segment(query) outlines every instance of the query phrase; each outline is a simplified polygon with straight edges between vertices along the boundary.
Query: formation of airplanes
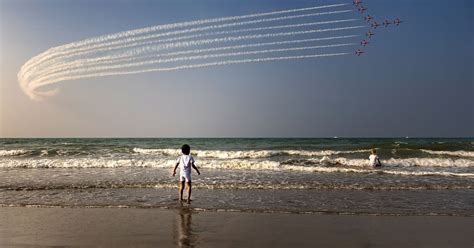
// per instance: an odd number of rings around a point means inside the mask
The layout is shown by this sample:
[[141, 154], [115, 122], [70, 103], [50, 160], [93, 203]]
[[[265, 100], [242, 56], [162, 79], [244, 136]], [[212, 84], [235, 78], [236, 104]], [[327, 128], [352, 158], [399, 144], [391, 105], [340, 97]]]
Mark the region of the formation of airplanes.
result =
[[[387, 28], [391, 25], [399, 26], [403, 21], [402, 21], [398, 18], [392, 21], [386, 19], [381, 23], [375, 22], [374, 17], [369, 14], [368, 15], [364, 17], [364, 20], [371, 24], [371, 27], [375, 30], [380, 26], [385, 26], [383, 27]], [[362, 5], [364, 1], [360, 0], [353, 0], [353, 4], [361, 14], [362, 14], [368, 10], [369, 9]], [[368, 31], [366, 34], [367, 38], [370, 39], [376, 34], [372, 31]], [[365, 52], [358, 48], [355, 52], [356, 56], [360, 56], [365, 53]], [[364, 47], [366, 47], [370, 42], [366, 41], [368, 40], [362, 40], [360, 44]]]

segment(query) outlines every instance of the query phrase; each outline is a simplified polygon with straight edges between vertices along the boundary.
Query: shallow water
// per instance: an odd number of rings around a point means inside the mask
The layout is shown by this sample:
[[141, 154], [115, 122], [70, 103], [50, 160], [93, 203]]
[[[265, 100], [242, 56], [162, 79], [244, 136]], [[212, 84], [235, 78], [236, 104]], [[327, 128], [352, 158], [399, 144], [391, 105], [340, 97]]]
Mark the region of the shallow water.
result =
[[[202, 175], [193, 174], [194, 199], [193, 206], [197, 208], [247, 211], [340, 212], [382, 214], [435, 214], [474, 215], [474, 139], [0, 139], [0, 205], [42, 205], [171, 207], [175, 204], [177, 179], [170, 176], [181, 144], [189, 143]], [[376, 146], [384, 166], [380, 169], [373, 169], [368, 166], [368, 151]]]
[[[390, 215], [438, 215], [461, 216], [474, 216], [473, 206], [474, 202], [474, 197], [471, 190], [462, 190], [402, 191], [398, 190], [386, 191], [320, 190], [242, 190], [201, 189], [193, 191], [191, 206], [197, 210], [232, 211], [247, 212], [278, 212], [306, 214], [315, 213]], [[122, 188], [120, 189], [63, 189], [20, 191], [22, 192], [1, 190], [2, 206], [48, 206], [71, 207], [127, 207], [150, 208], [179, 208], [177, 189], [152, 189]]]

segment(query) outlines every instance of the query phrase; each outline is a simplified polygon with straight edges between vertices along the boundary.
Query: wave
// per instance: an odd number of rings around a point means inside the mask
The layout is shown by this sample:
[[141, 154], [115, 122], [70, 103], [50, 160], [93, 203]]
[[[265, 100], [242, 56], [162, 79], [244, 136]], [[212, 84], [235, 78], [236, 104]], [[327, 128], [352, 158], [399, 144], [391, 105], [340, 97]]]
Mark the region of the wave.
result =
[[458, 151], [438, 151], [421, 149], [422, 152], [435, 155], [445, 155], [463, 157], [474, 157], [474, 151], [466, 151], [462, 150]]
[[352, 173], [366, 173], [387, 174], [409, 176], [448, 176], [469, 177], [474, 177], [474, 173], [451, 172], [449, 171], [414, 171], [392, 170], [379, 169], [365, 168], [356, 168], [334, 167], [305, 167], [290, 165], [284, 166], [284, 169], [292, 171], [319, 172], [324, 172], [329, 173], [333, 172]]
[[102, 148], [98, 149], [81, 147], [63, 148], [53, 147], [47, 148], [41, 147], [43, 148], [16, 149], [18, 150], [0, 150], [0, 157], [38, 157], [64, 157], [62, 158], [73, 157], [86, 156], [107, 157], [124, 156], [129, 155], [130, 151], [128, 148]]
[[14, 156], [23, 155], [28, 153], [28, 151], [24, 150], [0, 150], [0, 157], [10, 156]]
[[[27, 149], [0, 149], [0, 157], [27, 157], [31, 158], [56, 157], [66, 158], [87, 157], [94, 157], [101, 158], [105, 157], [126, 158], [133, 156], [148, 155], [141, 158], [157, 158], [176, 157], [182, 154], [180, 149], [159, 149], [116, 147], [113, 148], [107, 147], [95, 149], [81, 146], [83, 147], [59, 147]], [[290, 157], [306, 157], [311, 158], [334, 157], [338, 155], [346, 157], [352, 155], [359, 157], [364, 154], [368, 154], [370, 149], [340, 150], [310, 150], [282, 149], [274, 150], [267, 149], [263, 150], [193, 150], [192, 155], [199, 159], [258, 159]], [[402, 161], [402, 164], [408, 164], [409, 166], [418, 165], [424, 166], [428, 164], [451, 166], [452, 162], [449, 160], [434, 160], [430, 161], [429, 159], [454, 159], [465, 158], [470, 159], [474, 158], [474, 151], [464, 150], [449, 151], [443, 150], [415, 149], [407, 148], [401, 148], [397, 149], [390, 149], [391, 156], [405, 157], [404, 160], [398, 157], [396, 161]], [[427, 158], [424, 154], [430, 154], [432, 158]]]
[[[460, 159], [444, 158], [389, 158], [391, 159], [381, 160], [382, 164], [387, 167], [450, 167], [474, 167], [474, 160], [466, 159], [458, 158]], [[335, 158], [333, 159], [326, 156], [319, 160], [319, 163], [324, 164], [343, 165], [360, 167], [364, 167], [368, 166], [368, 159], [350, 159], [342, 157]]]
[[[366, 153], [371, 150], [336, 151], [332, 150], [311, 151], [307, 150], [242, 150], [236, 151], [214, 150], [193, 150], [191, 153], [193, 156], [207, 158], [232, 159], [257, 158], [265, 158], [277, 156], [306, 156], [310, 157], [317, 156], [327, 156], [341, 154]], [[141, 154], [152, 155], [177, 156], [181, 154], [181, 149], [155, 149], [133, 148], [133, 152]]]
[[[470, 167], [474, 167], [474, 161], [466, 159], [419, 158], [401, 159], [391, 159], [382, 161], [384, 167], [381, 169], [373, 169], [369, 166], [367, 159], [355, 159], [339, 158], [331, 159], [327, 156], [322, 159], [296, 159], [280, 161], [249, 159], [229, 159], [225, 160], [213, 159], [207, 160], [203, 159], [198, 161], [197, 164], [200, 168], [208, 169], [229, 170], [244, 170], [255, 171], [264, 170], [304, 172], [308, 173], [321, 172], [358, 173], [375, 173], [418, 176], [449, 176], [474, 177], [474, 173], [471, 173]], [[175, 159], [119, 159], [95, 158], [56, 159], [45, 158], [43, 159], [1, 159], [0, 168], [105, 168], [139, 167], [172, 169], [175, 164]]]

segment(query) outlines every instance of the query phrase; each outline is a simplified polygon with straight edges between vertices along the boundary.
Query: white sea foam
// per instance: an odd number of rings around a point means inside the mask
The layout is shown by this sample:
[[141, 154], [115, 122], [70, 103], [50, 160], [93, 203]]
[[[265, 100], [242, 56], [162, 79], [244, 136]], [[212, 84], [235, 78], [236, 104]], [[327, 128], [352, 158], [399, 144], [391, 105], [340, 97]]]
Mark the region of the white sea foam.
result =
[[318, 167], [320, 166], [312, 167], [305, 167], [288, 165], [283, 168], [289, 170], [297, 171], [314, 172], [332, 172], [355, 173], [376, 173], [397, 175], [412, 176], [447, 176], [470, 177], [474, 177], [474, 173], [464, 173], [445, 171], [416, 171], [394, 170], [375, 170], [367, 167], [363, 168], [356, 168], [334, 167]]
[[[329, 150], [314, 151], [304, 150], [243, 150], [235, 151], [213, 150], [192, 150], [191, 154], [196, 157], [211, 158], [229, 159], [246, 158], [264, 158], [282, 155], [303, 156], [307, 156], [311, 157], [316, 156], [326, 156], [339, 154], [356, 153], [364, 153], [370, 150], [339, 151]], [[154, 149], [134, 148], [133, 150], [135, 153], [151, 155], [177, 156], [181, 154], [181, 151], [178, 149]]]
[[[470, 167], [474, 166], [474, 161], [465, 159], [433, 159], [429, 160], [417, 159], [390, 159], [382, 162], [385, 166], [379, 170], [375, 170], [370, 167], [366, 159], [353, 159], [341, 158], [331, 159], [325, 157], [319, 160], [314, 158], [306, 159], [306, 163], [285, 161], [281, 162], [277, 161], [256, 159], [203, 159], [197, 160], [197, 164], [200, 168], [209, 169], [240, 170], [256, 171], [263, 170], [311, 172], [329, 172], [352, 173], [380, 173], [400, 175], [423, 176], [435, 175], [436, 176], [449, 176], [474, 177], [474, 173], [464, 167]], [[132, 167], [164, 168], [171, 169], [176, 164], [176, 159], [118, 159], [96, 158], [54, 159], [45, 158], [43, 159], [11, 159], [5, 158], [1, 160], [0, 168], [109, 168]], [[442, 169], [435, 169], [435, 167], [442, 167]]]
[[22, 155], [27, 153], [29, 152], [25, 150], [21, 150], [22, 149], [18, 150], [0, 150], [0, 157], [9, 156], [13, 156]]
[[42, 159], [3, 159], [0, 163], [0, 168], [108, 168], [131, 167], [140, 167], [163, 168], [173, 167], [175, 160], [160, 159], [162, 160], [150, 160], [128, 159], [117, 159], [95, 158], [86, 158], [64, 159], [51, 159], [46, 158]]
[[[437, 158], [392, 158], [388, 159], [381, 159], [382, 165], [390, 167], [474, 167], [474, 160], [468, 159]], [[369, 165], [368, 159], [351, 159], [342, 157], [334, 158], [324, 157], [318, 161], [322, 164], [342, 165], [360, 167], [365, 167]]]
[[474, 151], [466, 151], [462, 150], [456, 151], [438, 151], [421, 149], [421, 151], [429, 154], [440, 155], [458, 156], [461, 157], [474, 157]]

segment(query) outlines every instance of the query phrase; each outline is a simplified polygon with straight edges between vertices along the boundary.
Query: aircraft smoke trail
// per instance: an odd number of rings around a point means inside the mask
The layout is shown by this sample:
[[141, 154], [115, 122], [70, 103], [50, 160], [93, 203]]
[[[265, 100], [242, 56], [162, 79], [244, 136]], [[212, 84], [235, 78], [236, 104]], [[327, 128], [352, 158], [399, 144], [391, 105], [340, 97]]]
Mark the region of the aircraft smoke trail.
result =
[[[342, 31], [346, 30], [363, 28], [366, 26], [351, 26], [349, 27], [344, 27], [323, 29], [300, 31], [284, 32], [274, 33], [260, 34], [240, 36], [233, 36], [221, 38], [199, 40], [188, 42], [167, 43], [153, 47], [148, 46], [143, 49], [143, 48], [131, 50], [131, 55], [127, 55], [134, 57], [141, 55], [139, 54], [157, 52], [168, 49], [195, 46], [206, 44], [218, 43], [227, 42], [232, 42], [245, 40], [266, 38], [284, 36], [288, 36], [309, 34], [326, 32], [337, 31]], [[46, 74], [52, 74], [57, 72], [84, 66], [80, 61], [75, 61], [72, 63], [69, 62], [70, 66], [61, 68], [63, 69], [53, 68], [55, 69], [50, 68]], [[37, 70], [36, 74], [39, 75], [45, 74], [42, 70]], [[30, 73], [24, 72], [25, 77], [29, 78]], [[94, 66], [98, 63], [89, 66]]]
[[[58, 81], [71, 80], [83, 78], [87, 78], [107, 76], [114, 75], [122, 75], [135, 74], [149, 72], [157, 72], [172, 71], [184, 69], [192, 69], [208, 67], [215, 66], [219, 66], [237, 64], [274, 61], [283, 60], [303, 59], [310, 58], [328, 57], [348, 55], [352, 53], [334, 53], [332, 54], [316, 54], [306, 55], [292, 56], [270, 57], [251, 59], [229, 60], [206, 63], [194, 64], [190, 64], [172, 67], [157, 68], [129, 71], [104, 72], [102, 73], [90, 74], [85, 77], [82, 75], [75, 76], [62, 78], [59, 78]], [[39, 87], [40, 87], [55, 83], [53, 82], [42, 82], [32, 86], [30, 89], [34, 90]], [[56, 93], [56, 89], [55, 91], [39, 92], [41, 95], [50, 96]]]
[[[269, 26], [254, 28], [241, 29], [228, 31], [224, 31], [214, 32], [196, 35], [190, 36], [184, 36], [177, 38], [179, 39], [165, 40], [159, 40], [159, 42], [173, 41], [185, 39], [195, 38], [205, 36], [215, 35], [228, 34], [243, 32], [248, 32], [259, 31], [276, 29], [293, 28], [294, 28], [317, 25], [332, 24], [357, 21], [359, 19], [343, 19], [339, 20], [325, 21], [315, 22], [305, 23], [295, 24], [285, 25], [273, 26]], [[29, 70], [25, 70], [26, 73]], [[117, 59], [119, 58], [115, 58], [113, 59]]]
[[[75, 48], [73, 49], [69, 48], [70, 44], [57, 47], [50, 49], [27, 62], [22, 69], [26, 71], [40, 63], [57, 57], [85, 55], [90, 52], [105, 51], [133, 46], [137, 46], [151, 44], [159, 42], [165, 42], [176, 41], [185, 38], [175, 38], [156, 40], [149, 42], [141, 42], [142, 40], [155, 39], [159, 37], [178, 35], [186, 33], [208, 30], [253, 24], [264, 22], [270, 22], [300, 18], [324, 15], [340, 14], [350, 12], [354, 10], [342, 10], [340, 11], [336, 11], [312, 13], [299, 15], [277, 17], [275, 18], [260, 19], [242, 22], [232, 23], [189, 29], [182, 30], [139, 37], [133, 37], [122, 40], [96, 45], [91, 45], [80, 49]], [[191, 35], [186, 37], [187, 39], [199, 37], [200, 35]], [[95, 50], [101, 48], [104, 50]]]
[[[318, 38], [291, 40], [271, 42], [259, 43], [253, 43], [249, 44], [228, 46], [220, 47], [216, 47], [204, 49], [197, 49], [166, 53], [152, 53], [153, 51], [148, 52], [152, 54], [138, 55], [134, 56], [129, 53], [124, 53], [119, 55], [105, 56], [100, 57], [92, 59], [80, 59], [74, 62], [70, 63], [65, 63], [60, 66], [56, 66], [54, 72], [59, 72], [73, 68], [75, 68], [93, 65], [99, 65], [116, 64], [120, 62], [127, 62], [131, 61], [151, 58], [166, 57], [183, 55], [190, 54], [196, 54], [208, 52], [213, 52], [225, 50], [229, 50], [258, 47], [290, 44], [325, 41], [340, 39], [346, 39], [358, 37], [360, 35], [348, 35], [344, 36], [337, 36]], [[44, 71], [39, 71], [38, 74], [40, 74]]]
[[[289, 36], [318, 33], [334, 31], [342, 31], [346, 30], [359, 29], [367, 26], [351, 26], [349, 27], [344, 27], [323, 29], [311, 30], [300, 31], [284, 32], [275, 33], [259, 34], [239, 36], [234, 36], [219, 38], [190, 41], [171, 43], [166, 43], [157, 46], [152, 49], [156, 51], [155, 52], [164, 50], [169, 49], [186, 47], [203, 45], [207, 45], [215, 43], [229, 42], [233, 42], [252, 39], [270, 38], [274, 37]], [[23, 73], [26, 80], [31, 80], [30, 73]], [[150, 47], [140, 48], [142, 49], [146, 49], [147, 52], [151, 52]], [[134, 55], [137, 55], [144, 52], [137, 51]], [[47, 75], [52, 74], [52, 73], [48, 72]], [[39, 76], [45, 76], [43, 75], [36, 75]]]
[[[347, 52], [326, 52], [319, 54], [306, 54], [312, 49], [338, 49], [354, 45], [354, 43], [331, 43], [339, 39], [347, 39], [359, 36], [354, 34], [324, 37], [295, 37], [312, 35], [327, 32], [346, 32], [366, 27], [362, 25], [354, 26], [330, 27], [318, 29], [286, 31], [285, 29], [294, 29], [305, 28], [318, 25], [336, 25], [359, 20], [351, 19], [325, 20], [314, 22], [304, 21], [305, 18], [317, 16], [333, 15], [351, 12], [353, 10], [339, 10], [323, 12], [297, 14], [299, 12], [344, 6], [348, 4], [335, 4], [329, 5], [239, 16], [218, 18], [162, 25], [128, 31], [102, 36], [51, 48], [27, 61], [21, 68], [18, 74], [18, 80], [23, 91], [33, 100], [39, 100], [57, 93], [57, 89], [53, 90], [38, 90], [38, 88], [63, 81], [104, 76], [134, 74], [154, 71], [159, 72], [227, 65], [311, 58], [321, 58], [347, 55]], [[266, 26], [266, 22], [297, 20], [302, 22], [296, 23], [292, 22]], [[290, 53], [289, 56], [253, 57], [257, 55], [265, 55], [274, 53]], [[320, 42], [328, 40], [329, 44], [298, 46], [293, 46], [302, 43]], [[264, 24], [264, 26], [238, 28], [238, 27], [258, 24]], [[231, 60], [227, 58], [237, 56], [242, 58]], [[237, 33], [245, 33], [238, 36], [228, 36]], [[214, 53], [227, 50], [236, 50], [222, 53]], [[198, 39], [207, 36], [215, 36], [211, 38]], [[285, 15], [281, 16], [266, 18], [273, 15]], [[258, 42], [246, 43], [253, 40], [258, 40]], [[291, 37], [282, 41], [282, 37]], [[297, 52], [300, 54], [290, 55]]]
[[[313, 49], [330, 48], [348, 46], [356, 45], [356, 43], [344, 43], [342, 44], [338, 44], [315, 46], [296, 47], [288, 48], [270, 49], [264, 50], [248, 51], [228, 53], [212, 54], [201, 55], [195, 56], [188, 56], [178, 57], [166, 59], [152, 60], [132, 63], [107, 66], [98, 66], [74, 70], [70, 70], [65, 73], [59, 74], [54, 74], [51, 76], [43, 77], [36, 79], [39, 81], [50, 81], [53, 83], [57, 77], [62, 78], [67, 75], [72, 75], [76, 73], [81, 73], [82, 76], [87, 74], [83, 74], [91, 71], [96, 71], [117, 69], [134, 67], [141, 66], [164, 63], [193, 60], [215, 58], [235, 56], [250, 55], [270, 53], [280, 52], [295, 51], [309, 50]], [[36, 83], [36, 81], [32, 81], [32, 85]]]
[[262, 62], [266, 62], [284, 60], [302, 59], [311, 58], [328, 57], [348, 55], [352, 53], [336, 53], [334, 54], [317, 54], [307, 55], [291, 56], [275, 57], [271, 57], [252, 59], [229, 60], [205, 63], [195, 64], [189, 64], [178, 66], [173, 67], [155, 68], [138, 70], [126, 71], [115, 71], [83, 75], [72, 76], [60, 78], [55, 79], [55, 81], [43, 82], [38, 83], [24, 86], [23, 91], [33, 100], [42, 100], [47, 97], [53, 96], [60, 91], [56, 89], [45, 91], [37, 91], [36, 89], [40, 87], [52, 84], [58, 82], [68, 80], [73, 80], [87, 78], [99, 77], [115, 75], [123, 75], [143, 73], [150, 72], [159, 72], [172, 71], [184, 69], [190, 69], [203, 68], [207, 67], [228, 65], [248, 63]]
[[235, 21], [244, 19], [257, 18], [267, 16], [285, 14], [308, 11], [322, 9], [339, 7], [349, 5], [347, 4], [333, 4], [331, 5], [317, 6], [313, 7], [294, 9], [285, 10], [269, 12], [253, 14], [237, 16], [208, 19], [202, 20], [183, 22], [171, 24], [160, 25], [128, 31], [126, 31], [114, 34], [96, 37], [73, 43], [64, 46], [67, 48], [71, 48], [78, 47], [95, 43], [102, 43], [106, 41], [121, 38], [140, 35], [144, 33], [147, 33], [165, 30], [193, 26], [197, 26], [212, 23], [216, 23], [230, 21]]
[[[256, 24], [264, 22], [271, 22], [301, 18], [318, 16], [325, 15], [341, 14], [344, 13], [351, 12], [354, 10], [342, 10], [338, 11], [322, 12], [297, 15], [255, 20], [242, 22], [232, 23], [196, 28], [174, 31], [172, 32], [162, 33], [140, 37], [134, 37], [129, 39], [123, 40], [119, 40], [114, 42], [99, 44], [101, 45], [91, 46], [82, 49], [72, 50], [68, 50], [75, 53], [80, 52], [85, 52], [90, 50], [104, 47], [111, 48], [122, 48], [132, 46], [138, 46], [144, 44], [139, 41], [160, 38], [158, 37], [179, 35], [187, 33], [192, 33], [200, 31], [219, 29], [238, 26], [242, 26], [252, 24]], [[240, 30], [226, 31], [222, 31], [223, 33], [215, 32], [217, 33], [206, 33], [206, 35], [219, 34], [226, 34], [247, 31], [251, 31], [253, 30], [242, 29]], [[184, 38], [172, 38], [168, 39], [155, 40], [154, 42], [163, 42], [176, 41]], [[341, 22], [342, 21], [326, 21], [326, 22], [307, 24], [308, 25], [317, 25]], [[194, 34], [189, 36], [182, 36], [186, 39], [201, 37], [202, 35], [195, 36]], [[68, 53], [63, 53], [60, 55], [68, 55]], [[151, 44], [150, 42], [145, 44]]]

